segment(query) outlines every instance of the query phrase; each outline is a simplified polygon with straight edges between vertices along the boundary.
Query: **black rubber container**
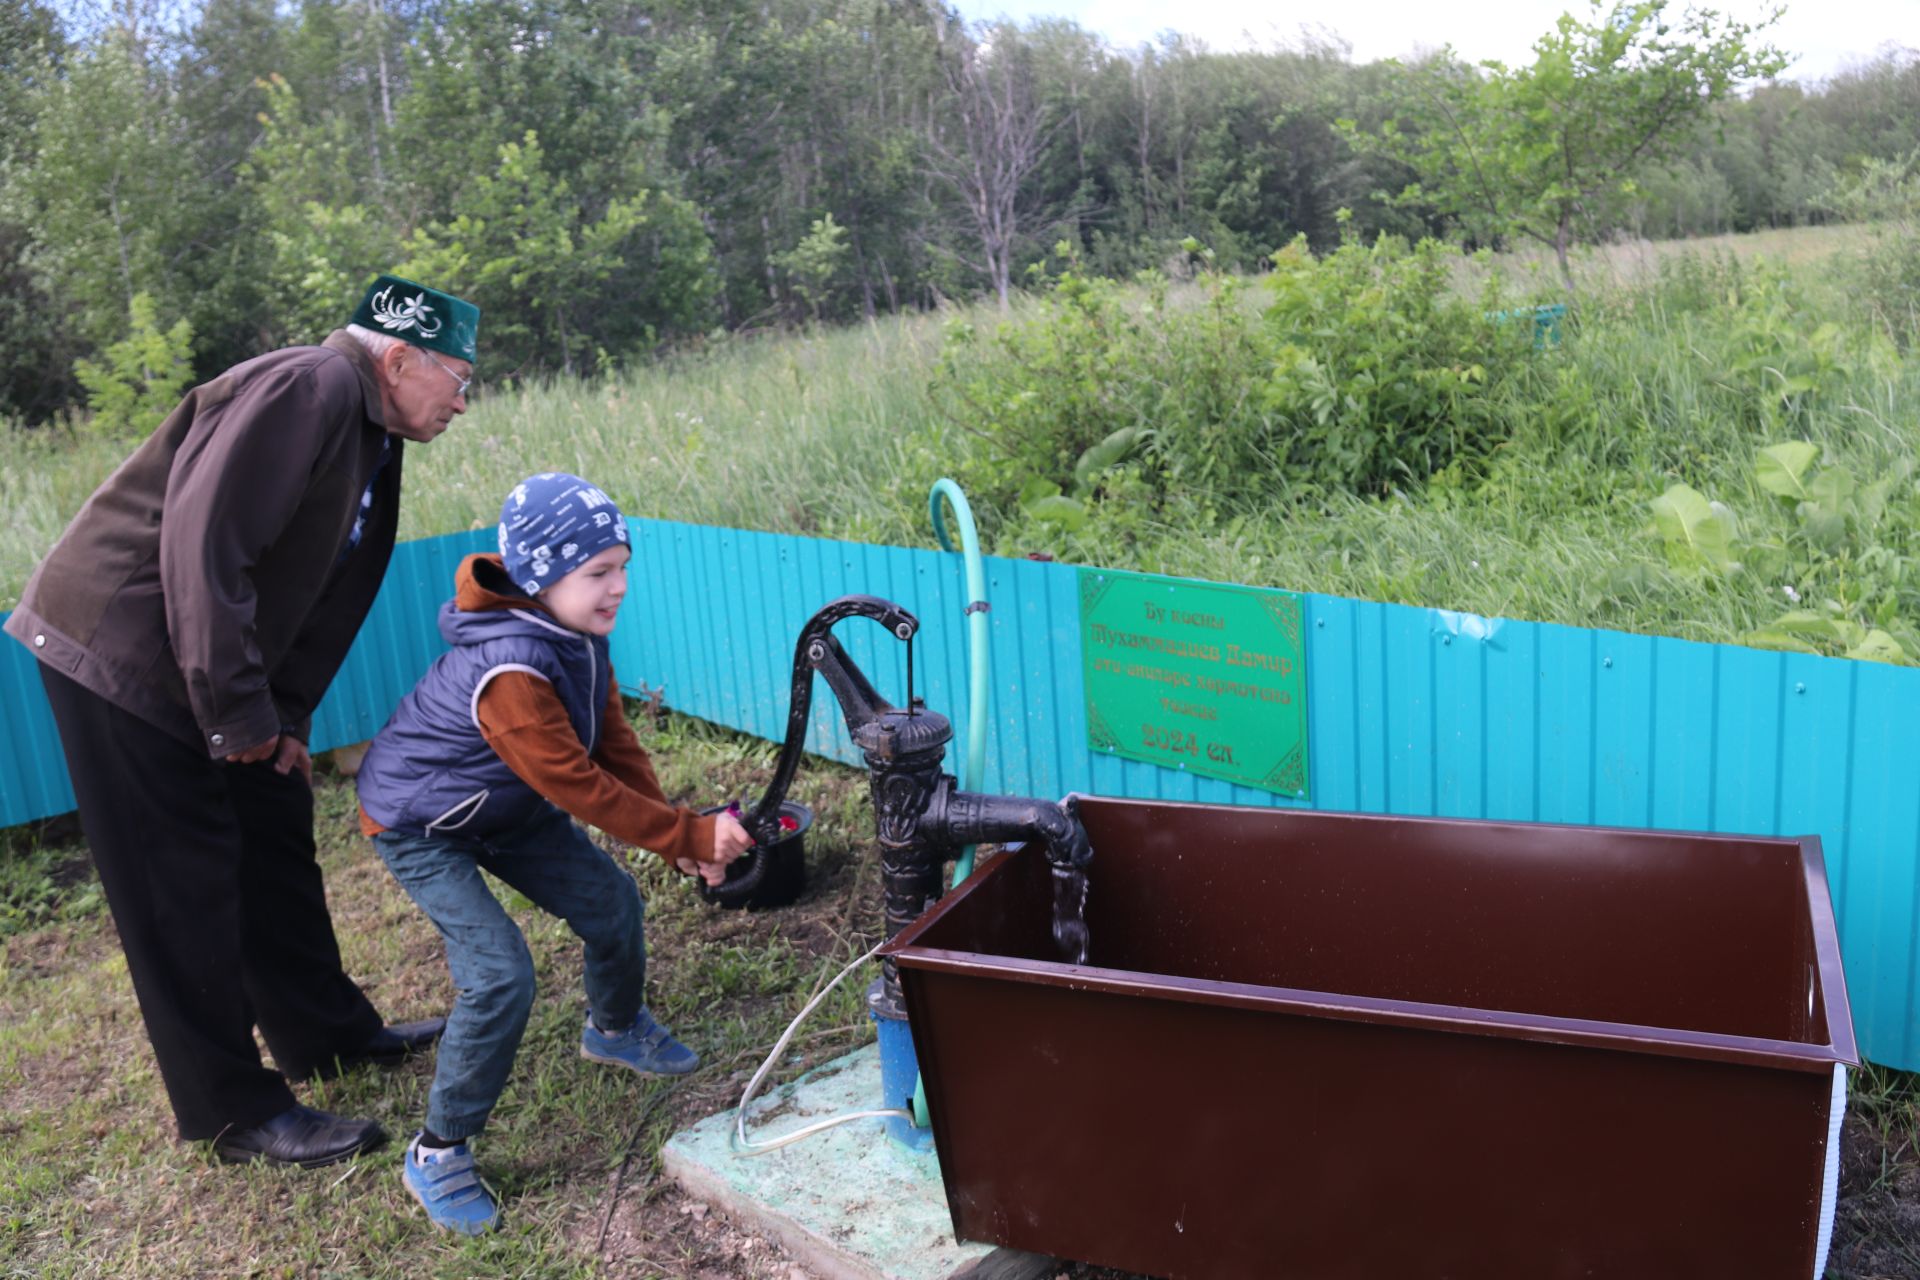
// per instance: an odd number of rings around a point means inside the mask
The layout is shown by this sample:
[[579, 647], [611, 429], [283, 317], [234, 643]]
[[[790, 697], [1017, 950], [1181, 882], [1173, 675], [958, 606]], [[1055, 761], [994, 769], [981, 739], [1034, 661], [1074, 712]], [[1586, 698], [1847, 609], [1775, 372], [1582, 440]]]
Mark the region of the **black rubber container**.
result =
[[[805, 889], [804, 838], [814, 819], [810, 807], [788, 799], [780, 804], [780, 815], [794, 819], [799, 826], [768, 845], [756, 847], [729, 865], [727, 879], [719, 886], [709, 886], [704, 880], [697, 882], [700, 895], [707, 903], [724, 908], [758, 910], [790, 905]], [[702, 810], [705, 816], [721, 812], [723, 806]]]

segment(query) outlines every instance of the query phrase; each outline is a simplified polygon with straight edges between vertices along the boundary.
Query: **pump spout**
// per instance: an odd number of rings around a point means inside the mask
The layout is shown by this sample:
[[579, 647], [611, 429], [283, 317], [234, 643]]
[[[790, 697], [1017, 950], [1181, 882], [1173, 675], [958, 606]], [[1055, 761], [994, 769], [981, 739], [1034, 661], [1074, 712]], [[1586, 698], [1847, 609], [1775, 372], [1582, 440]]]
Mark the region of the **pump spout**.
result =
[[1045, 843], [1049, 862], [1060, 870], [1084, 870], [1094, 855], [1073, 797], [1062, 803], [1030, 798], [953, 792], [945, 795], [945, 840], [950, 846], [1038, 839]]
[[[1037, 799], [942, 790], [929, 807], [930, 828], [949, 849], [972, 844], [1038, 839], [1044, 843], [1051, 872], [1054, 898], [1053, 927], [1054, 941], [1064, 957], [1079, 965], [1087, 961], [1090, 939], [1084, 915], [1087, 889], [1086, 869], [1094, 854], [1073, 796], [1060, 803]], [[933, 807], [941, 806], [944, 812], [934, 819]]]

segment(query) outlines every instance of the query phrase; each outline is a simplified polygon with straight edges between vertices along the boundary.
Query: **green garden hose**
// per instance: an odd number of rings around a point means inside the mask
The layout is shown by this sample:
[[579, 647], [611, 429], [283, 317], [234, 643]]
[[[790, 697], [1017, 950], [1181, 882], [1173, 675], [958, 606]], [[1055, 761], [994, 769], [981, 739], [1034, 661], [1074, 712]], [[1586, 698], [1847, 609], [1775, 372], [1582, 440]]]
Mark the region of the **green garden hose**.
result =
[[[967, 751], [961, 787], [968, 792], [978, 792], [983, 788], [990, 679], [990, 658], [985, 577], [976, 528], [969, 504], [958, 483], [945, 476], [934, 483], [929, 494], [929, 514], [940, 548], [950, 552], [956, 550], [947, 529], [941, 500], [943, 496], [951, 503], [958, 525], [965, 562], [970, 680]], [[918, 1128], [930, 1127], [923, 1076], [917, 1079], [912, 1099], [913, 1125]], [[957, 886], [972, 874], [975, 846], [967, 845], [956, 860], [952, 884]]]
[[[958, 523], [965, 562], [970, 675], [969, 730], [962, 788], [975, 793], [983, 788], [990, 677], [990, 658], [985, 579], [976, 526], [966, 497], [956, 481], [944, 477], [936, 481], [929, 492], [930, 519], [942, 550], [955, 551], [946, 527], [941, 499], [944, 495], [951, 503]], [[957, 886], [972, 873], [975, 847], [969, 844], [957, 859], [952, 883]]]

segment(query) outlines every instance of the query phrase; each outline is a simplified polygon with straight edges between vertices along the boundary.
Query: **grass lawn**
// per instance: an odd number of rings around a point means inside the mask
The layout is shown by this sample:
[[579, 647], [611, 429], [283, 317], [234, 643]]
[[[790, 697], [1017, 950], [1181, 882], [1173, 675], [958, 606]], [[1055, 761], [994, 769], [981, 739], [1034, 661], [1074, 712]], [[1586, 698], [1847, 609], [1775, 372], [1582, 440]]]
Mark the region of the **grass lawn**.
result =
[[[304, 1102], [380, 1120], [396, 1140], [381, 1153], [311, 1173], [218, 1164], [204, 1146], [178, 1145], [114, 935], [71, 827], [16, 833], [0, 854], [0, 918], [8, 929], [0, 978], [0, 1276], [91, 1277], [749, 1277], [802, 1280], [809, 1274], [772, 1245], [708, 1211], [656, 1176], [659, 1145], [682, 1126], [732, 1105], [770, 1044], [817, 987], [880, 937], [878, 860], [864, 774], [810, 759], [793, 790], [818, 816], [808, 839], [809, 889], [794, 907], [761, 914], [716, 912], [650, 854], [628, 859], [649, 901], [650, 1005], [705, 1057], [703, 1069], [681, 1082], [643, 1081], [577, 1057], [582, 1002], [577, 945], [563, 925], [501, 890], [526, 932], [540, 973], [540, 995], [510, 1084], [488, 1132], [475, 1146], [482, 1173], [505, 1199], [508, 1228], [488, 1239], [462, 1242], [432, 1229], [398, 1182], [398, 1148], [422, 1118], [432, 1059], [298, 1089]], [[452, 997], [438, 940], [357, 832], [352, 782], [324, 766], [316, 781], [317, 836], [346, 965], [391, 1020], [444, 1013]], [[1920, 1276], [1920, 1094], [1915, 1077], [1875, 1069], [1858, 1076], [1843, 1145], [1843, 1192], [1830, 1277], [1839, 1280]], [[771, 775], [774, 747], [683, 718], [638, 713], [637, 725], [672, 796], [692, 803], [759, 791]], [[857, 980], [847, 981], [815, 1014], [774, 1079], [787, 1079], [871, 1039]], [[1086, 1266], [1062, 1266], [1060, 1276], [1088, 1280], [1120, 1274]]]
[[[297, 1089], [303, 1102], [352, 1115], [376, 1117], [395, 1139], [380, 1153], [311, 1173], [219, 1164], [205, 1146], [178, 1145], [115, 936], [75, 838], [32, 850], [23, 831], [1, 855], [11, 925], [0, 976], [0, 1276], [468, 1277], [659, 1276], [800, 1277], [776, 1247], [741, 1233], [656, 1178], [658, 1146], [677, 1128], [735, 1103], [748, 1076], [810, 993], [879, 938], [881, 906], [865, 775], [811, 760], [793, 791], [818, 814], [808, 840], [809, 890], [795, 907], [759, 914], [716, 911], [652, 855], [625, 855], [648, 900], [650, 1007], [706, 1059], [700, 1071], [678, 1083], [647, 1080], [578, 1057], [582, 1009], [578, 944], [562, 924], [496, 885], [527, 933], [541, 989], [508, 1091], [476, 1150], [482, 1174], [505, 1199], [508, 1229], [478, 1242], [460, 1242], [433, 1229], [398, 1181], [399, 1147], [423, 1119], [432, 1058]], [[324, 767], [316, 781], [317, 835], [345, 964], [391, 1021], [445, 1013], [452, 995], [439, 940], [357, 831], [353, 783]], [[641, 729], [671, 794], [696, 803], [758, 790], [770, 776], [774, 747], [683, 720], [642, 717]], [[776, 1080], [872, 1039], [858, 981], [848, 980], [811, 1018]]]

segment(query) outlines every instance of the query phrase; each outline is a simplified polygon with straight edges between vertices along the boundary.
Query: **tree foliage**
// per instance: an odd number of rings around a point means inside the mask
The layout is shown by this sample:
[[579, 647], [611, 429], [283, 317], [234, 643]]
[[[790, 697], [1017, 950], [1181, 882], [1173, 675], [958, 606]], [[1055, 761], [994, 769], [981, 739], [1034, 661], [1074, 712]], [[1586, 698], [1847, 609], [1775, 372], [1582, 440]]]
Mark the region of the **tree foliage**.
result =
[[434, 282], [475, 302], [487, 318], [487, 359], [514, 373], [547, 368], [569, 373], [590, 371], [611, 350], [633, 347], [665, 324], [683, 328], [699, 322], [708, 289], [705, 236], [690, 208], [675, 198], [645, 187], [611, 199], [595, 211], [563, 174], [554, 174], [536, 133], [529, 131], [522, 141], [501, 145], [494, 170], [473, 177], [455, 200], [452, 218], [419, 229], [407, 243], [400, 273]]
[[92, 431], [141, 438], [151, 433], [173, 408], [190, 380], [192, 335], [190, 322], [182, 319], [163, 330], [151, 296], [140, 292], [130, 301], [128, 337], [106, 347], [100, 360], [82, 358], [75, 365], [76, 376], [86, 392]]
[[403, 266], [473, 293], [487, 311], [484, 378], [601, 369], [722, 330], [869, 317], [987, 293], [1009, 298], [1058, 239], [1069, 243], [1079, 275], [1118, 278], [1183, 262], [1188, 237], [1210, 245], [1218, 267], [1259, 271], [1299, 236], [1320, 256], [1352, 236], [1543, 237], [1557, 246], [1618, 231], [1678, 236], [1859, 216], [1844, 193], [1920, 148], [1920, 56], [1892, 49], [1818, 86], [1764, 80], [1779, 64], [1752, 28], [1636, 3], [1555, 26], [1525, 69], [1358, 63], [1327, 41], [1226, 53], [1179, 35], [1125, 50], [1066, 20], [969, 26], [941, 7], [891, 0], [461, 0], [200, 0], [180, 8], [143, 0], [74, 9], [66, 26], [42, 0], [0, 0], [0, 415], [42, 422], [83, 397], [72, 367], [129, 336], [134, 296], [146, 293], [164, 327], [188, 321], [196, 377], [271, 347], [322, 337], [376, 272]]
[[1671, 21], [1666, 0], [1617, 0], [1605, 10], [1594, 0], [1593, 21], [1583, 22], [1566, 12], [1536, 44], [1533, 64], [1513, 69], [1493, 61], [1471, 69], [1444, 53], [1408, 70], [1396, 116], [1366, 142], [1412, 167], [1418, 178], [1399, 193], [1402, 203], [1435, 207], [1457, 218], [1470, 235], [1493, 244], [1520, 235], [1552, 248], [1569, 283], [1568, 251], [1578, 233], [1617, 225], [1635, 178], [1676, 153], [1711, 110], [1742, 83], [1777, 74], [1787, 63], [1783, 54], [1754, 40], [1760, 24], [1746, 24], [1693, 8]]

